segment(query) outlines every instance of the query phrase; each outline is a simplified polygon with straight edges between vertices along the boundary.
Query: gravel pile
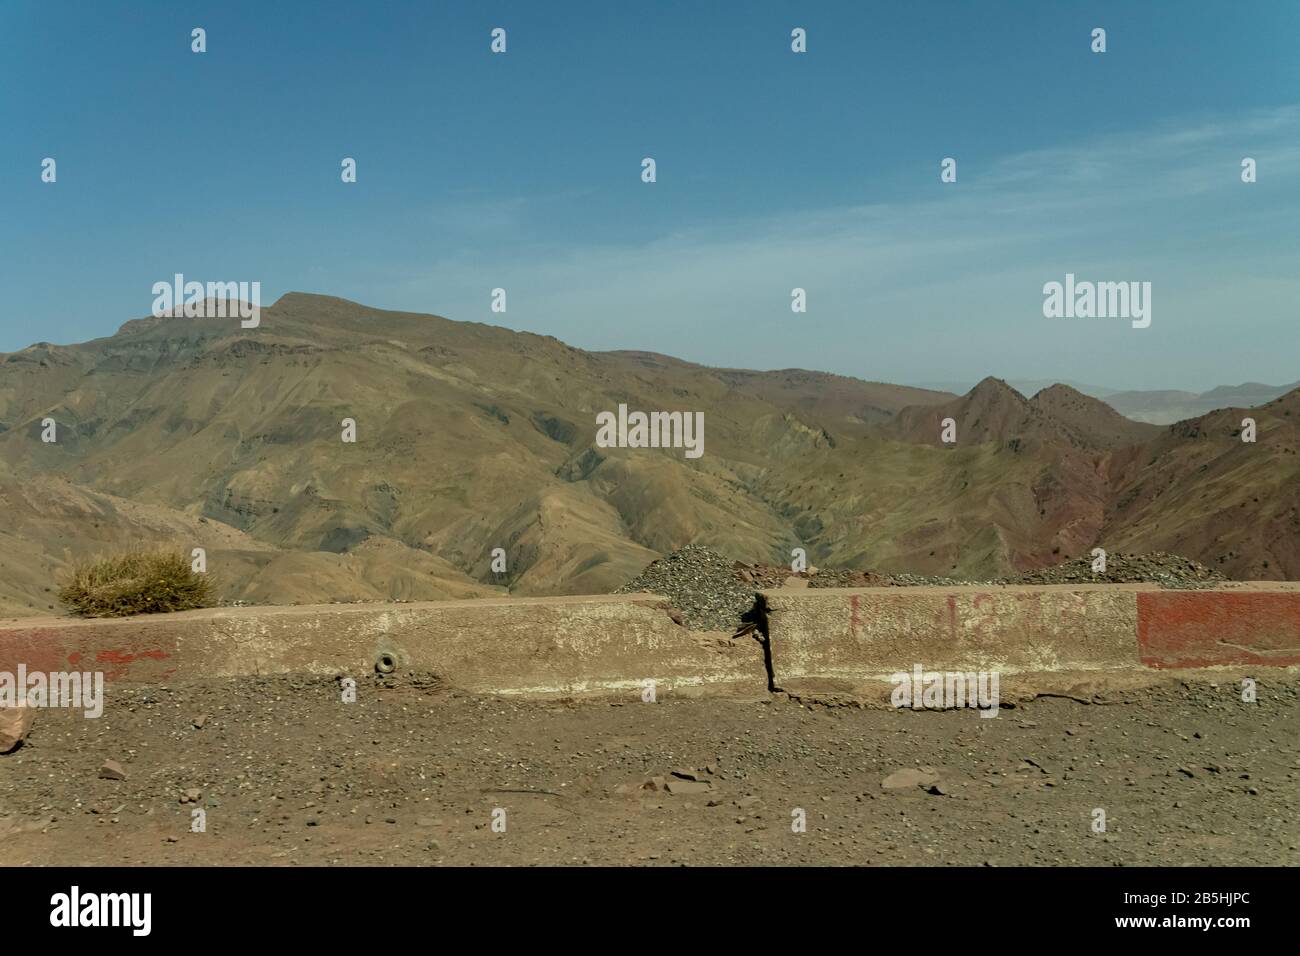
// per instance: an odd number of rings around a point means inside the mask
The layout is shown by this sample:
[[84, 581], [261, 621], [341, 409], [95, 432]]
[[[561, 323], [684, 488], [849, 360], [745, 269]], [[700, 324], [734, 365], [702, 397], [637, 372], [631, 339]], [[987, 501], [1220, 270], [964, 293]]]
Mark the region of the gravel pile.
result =
[[935, 586], [968, 584], [975, 583], [941, 576], [930, 576], [906, 573], [896, 573], [890, 574], [867, 571], [852, 571], [829, 569], [820, 569], [809, 580], [809, 588], [846, 588], [893, 586]]
[[737, 561], [733, 566], [734, 573], [743, 581], [749, 585], [755, 590], [762, 590], [782, 587], [790, 577], [807, 577], [803, 574], [794, 574], [787, 565], [745, 564]]
[[995, 579], [966, 579], [906, 573], [888, 573], [819, 569], [809, 579], [809, 587], [926, 586], [1058, 584], [1115, 583], [1152, 583], [1168, 588], [1181, 589], [1211, 587], [1227, 580], [1222, 574], [1183, 556], [1160, 552], [1135, 555], [1115, 552], [1107, 555], [1107, 568], [1105, 574], [1092, 572], [1092, 557], [1083, 557], [1055, 566]]
[[700, 545], [689, 545], [650, 564], [635, 578], [614, 593], [650, 592], [668, 597], [682, 613], [687, 627], [697, 630], [722, 630], [733, 631], [740, 625], [742, 616], [755, 604], [755, 584], [742, 579], [737, 573], [736, 565], [718, 553]]
[[790, 577], [805, 579], [810, 588], [835, 588], [889, 586], [931, 586], [1120, 583], [1153, 583], [1170, 589], [1188, 589], [1214, 586], [1226, 580], [1221, 574], [1185, 557], [1161, 552], [1138, 555], [1108, 553], [1106, 574], [1093, 573], [1091, 557], [1080, 558], [1056, 566], [992, 580], [976, 580], [924, 575], [836, 569], [816, 569], [810, 574], [794, 574], [785, 566], [733, 562], [704, 546], [690, 545], [651, 563], [639, 575], [614, 593], [650, 592], [667, 596], [682, 613], [687, 626], [695, 630], [736, 630], [742, 623], [743, 615], [753, 607], [755, 591], [782, 587]]
[[1124, 583], [1154, 583], [1166, 588], [1190, 589], [1214, 586], [1226, 580], [1222, 574], [1183, 556], [1160, 552], [1138, 555], [1128, 555], [1121, 553], [1108, 553], [1105, 573], [1093, 573], [1091, 557], [1083, 557], [1052, 567], [1024, 573], [1016, 577], [1002, 580], [997, 583], [1022, 584]]

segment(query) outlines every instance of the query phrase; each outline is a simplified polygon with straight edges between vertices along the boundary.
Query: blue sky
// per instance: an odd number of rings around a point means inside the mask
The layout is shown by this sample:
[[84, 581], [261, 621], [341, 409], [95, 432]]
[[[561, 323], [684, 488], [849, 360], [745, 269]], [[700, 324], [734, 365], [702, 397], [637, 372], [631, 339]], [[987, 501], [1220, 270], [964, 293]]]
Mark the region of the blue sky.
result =
[[[1201, 388], [1250, 380], [1283, 384], [1300, 376], [1300, 4], [1276, 2], [718, 2], [79, 2], [3, 0], [0, 24], [0, 350], [99, 337], [151, 309], [151, 285], [180, 271], [193, 280], [260, 280], [265, 303], [293, 289], [554, 335], [579, 347], [650, 349], [713, 365], [814, 368], [894, 382], [973, 381], [984, 376], [1069, 379], [1117, 388]], [[1136, 331], [1123, 319], [1044, 319], [1042, 285], [1070, 272], [1086, 280], [1152, 282], [1152, 327]], [[490, 54], [489, 31], [508, 30], [508, 53]], [[958, 183], [940, 183], [939, 161], [958, 159]], [[1259, 161], [1258, 183], [1240, 183], [1243, 156]], [[341, 183], [339, 161], [356, 157], [359, 182]], [[790, 52], [790, 30], [808, 30], [808, 54]], [[507, 289], [508, 313], [490, 312], [490, 289]], [[807, 289], [808, 313], [790, 312], [790, 289]], [[190, 52], [190, 30], [207, 29], [208, 53]], [[40, 182], [40, 161], [57, 159], [58, 183]], [[656, 158], [658, 182], [640, 182], [642, 157]], [[1092, 54], [1089, 32], [1106, 28], [1108, 52]]]

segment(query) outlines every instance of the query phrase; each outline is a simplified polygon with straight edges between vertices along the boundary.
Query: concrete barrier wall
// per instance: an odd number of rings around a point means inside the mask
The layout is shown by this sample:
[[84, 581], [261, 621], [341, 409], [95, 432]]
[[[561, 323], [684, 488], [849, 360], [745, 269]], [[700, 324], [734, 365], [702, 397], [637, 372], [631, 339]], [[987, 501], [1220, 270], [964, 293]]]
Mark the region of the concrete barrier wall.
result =
[[657, 694], [694, 694], [714, 690], [745, 694], [765, 694], [768, 684], [762, 647], [754, 639], [691, 631], [672, 622], [662, 597], [642, 594], [592, 597], [495, 599], [419, 603], [236, 608], [110, 620], [17, 621], [0, 625], [0, 669], [15, 672], [20, 662], [30, 670], [103, 670], [108, 680], [159, 681], [197, 677], [298, 672], [360, 676], [374, 672], [377, 659], [387, 654], [398, 668], [435, 673], [453, 686], [474, 692], [551, 697], [599, 694], [638, 695], [646, 679], [657, 681]]
[[479, 693], [550, 697], [639, 694], [646, 680], [656, 680], [657, 694], [758, 696], [768, 689], [768, 666], [779, 689], [814, 680], [843, 686], [882, 681], [919, 663], [927, 671], [998, 671], [1006, 674], [1238, 665], [1254, 667], [1300, 665], [1300, 584], [1241, 584], [1214, 590], [1164, 591], [1149, 585], [784, 589], [759, 592], [767, 615], [768, 653], [752, 638], [690, 631], [671, 622], [665, 599], [654, 594], [412, 603], [235, 608], [113, 620], [32, 619], [0, 622], [0, 671], [103, 671], [109, 680], [164, 681], [206, 677], [298, 672], [364, 676], [382, 659], [404, 669], [436, 674], [452, 686]]
[[760, 592], [766, 606], [773, 675], [776, 685], [807, 678], [853, 682], [888, 680], [890, 675], [921, 663], [926, 670], [1018, 672], [1137, 667], [1139, 662], [1136, 634], [1138, 585], [1100, 585], [1096, 586], [980, 587], [933, 587], [771, 590]]
[[779, 687], [814, 680], [848, 683], [882, 681], [919, 663], [927, 670], [1019, 673], [1137, 668], [1187, 668], [1222, 665], [1285, 666], [1300, 664], [1300, 585], [1262, 581], [1194, 591], [1162, 590], [1153, 585], [1095, 585], [825, 589], [781, 589], [760, 592], [766, 606], [773, 681]]
[[1279, 666], [1300, 665], [1300, 589], [1293, 583], [1268, 584], [1262, 583], [1239, 589], [1202, 591], [1156, 591], [1138, 595], [1139, 625], [1138, 639], [1143, 663], [1156, 668], [1183, 668], [1233, 664]]

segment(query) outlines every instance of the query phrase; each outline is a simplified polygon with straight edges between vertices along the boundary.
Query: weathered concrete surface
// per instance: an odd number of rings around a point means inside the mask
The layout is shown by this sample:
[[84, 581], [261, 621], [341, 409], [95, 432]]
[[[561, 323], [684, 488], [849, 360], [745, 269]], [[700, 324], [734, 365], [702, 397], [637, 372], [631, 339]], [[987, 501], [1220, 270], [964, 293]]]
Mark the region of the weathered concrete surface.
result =
[[785, 689], [826, 688], [847, 690], [873, 685], [920, 663], [926, 671], [997, 671], [1005, 673], [1099, 672], [1144, 667], [1180, 669], [1235, 665], [1300, 666], [1300, 585], [1295, 582], [1233, 582], [1216, 589], [1165, 591], [1153, 585], [1095, 585], [926, 587], [843, 589], [778, 589], [761, 592], [766, 608], [774, 684]]
[[[656, 694], [762, 696], [769, 682], [762, 646], [752, 638], [690, 631], [671, 622], [664, 597], [644, 594], [554, 598], [507, 598], [440, 602], [235, 608], [114, 620], [24, 619], [0, 623], [0, 671], [103, 671], [107, 679], [145, 681], [296, 672], [363, 676], [383, 665], [435, 674], [452, 686], [479, 693], [552, 697], [600, 695], [639, 696], [646, 680], [656, 681]], [[1243, 583], [1210, 590], [1164, 591], [1149, 585], [783, 589], [764, 591], [772, 680], [782, 690], [863, 693], [918, 664], [926, 671], [997, 671], [1003, 674], [1115, 674], [1121, 671], [1248, 665], [1300, 666], [1300, 585]]]
[[1136, 598], [1148, 585], [1097, 585], [1093, 586], [957, 587], [912, 587], [845, 589], [780, 589], [760, 592], [766, 605], [773, 676], [778, 688], [808, 680], [837, 682], [845, 686], [884, 680], [919, 663], [925, 670], [1022, 672], [1077, 671], [1139, 667]]
[[657, 695], [714, 692], [743, 695], [766, 693], [767, 675], [761, 646], [753, 639], [690, 631], [673, 623], [666, 612], [667, 600], [653, 594], [585, 597], [491, 599], [414, 603], [232, 608], [109, 620], [22, 620], [0, 625], [0, 669], [15, 672], [20, 662], [30, 670], [103, 670], [107, 680], [164, 681], [175, 678], [298, 672], [361, 676], [373, 672], [384, 655], [398, 668], [435, 673], [451, 685], [474, 692], [542, 697], [640, 694], [646, 680], [656, 680]]
[[1276, 584], [1261, 583], [1250, 587], [1207, 591], [1160, 591], [1138, 595], [1140, 660], [1149, 667], [1180, 668], [1237, 664], [1284, 666], [1300, 664], [1300, 590], [1290, 583]]

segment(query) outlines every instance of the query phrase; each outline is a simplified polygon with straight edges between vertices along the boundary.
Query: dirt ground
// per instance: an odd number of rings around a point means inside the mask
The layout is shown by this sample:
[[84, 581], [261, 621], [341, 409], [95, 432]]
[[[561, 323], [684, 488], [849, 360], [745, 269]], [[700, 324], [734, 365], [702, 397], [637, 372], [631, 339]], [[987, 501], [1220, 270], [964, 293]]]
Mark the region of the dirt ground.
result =
[[[537, 703], [468, 696], [442, 688], [434, 678], [362, 681], [355, 703], [343, 703], [339, 682], [328, 678], [238, 678], [164, 687], [110, 685], [103, 717], [87, 720], [78, 712], [43, 710], [23, 746], [0, 760], [0, 863], [8, 865], [236, 864], [653, 865], [1296, 865], [1300, 864], [1300, 682], [1294, 674], [1260, 677], [1258, 703], [1242, 703], [1238, 683], [1166, 683], [1103, 705], [1045, 696], [983, 719], [972, 711], [902, 712], [802, 702], [780, 694], [760, 701], [689, 700]], [[881, 785], [895, 770], [921, 767], [919, 783], [894, 790]], [[103, 779], [98, 774], [106, 759], [121, 763], [126, 780]], [[206, 813], [206, 832], [190, 832], [195, 808]], [[1093, 832], [1098, 807], [1105, 812], [1105, 833]], [[807, 832], [795, 832], [800, 809]]]

